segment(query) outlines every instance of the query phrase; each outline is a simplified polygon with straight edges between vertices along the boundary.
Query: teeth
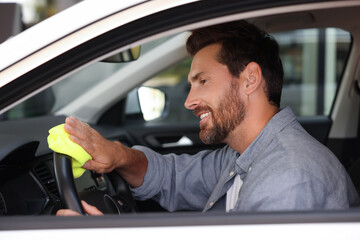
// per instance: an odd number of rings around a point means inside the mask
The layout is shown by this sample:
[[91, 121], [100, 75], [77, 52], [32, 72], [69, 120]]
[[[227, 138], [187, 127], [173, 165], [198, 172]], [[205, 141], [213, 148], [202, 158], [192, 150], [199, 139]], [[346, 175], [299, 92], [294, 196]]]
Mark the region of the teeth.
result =
[[202, 114], [201, 113], [200, 118], [201, 120], [211, 114], [210, 112]]

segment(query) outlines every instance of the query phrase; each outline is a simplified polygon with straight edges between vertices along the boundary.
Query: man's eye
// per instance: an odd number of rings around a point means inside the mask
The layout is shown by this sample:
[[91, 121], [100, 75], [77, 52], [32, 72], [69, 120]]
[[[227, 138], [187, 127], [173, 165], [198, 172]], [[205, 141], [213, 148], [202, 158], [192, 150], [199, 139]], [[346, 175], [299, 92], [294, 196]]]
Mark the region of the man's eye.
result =
[[201, 81], [200, 79], [200, 84], [203, 85], [205, 84], [207, 80], [203, 79]]

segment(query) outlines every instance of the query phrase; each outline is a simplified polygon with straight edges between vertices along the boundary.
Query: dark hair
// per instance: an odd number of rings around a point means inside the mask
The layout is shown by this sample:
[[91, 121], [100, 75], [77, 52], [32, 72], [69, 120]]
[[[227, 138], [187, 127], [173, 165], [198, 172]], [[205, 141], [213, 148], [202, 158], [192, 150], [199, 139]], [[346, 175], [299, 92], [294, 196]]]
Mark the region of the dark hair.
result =
[[283, 79], [283, 69], [281, 60], [279, 56], [279, 46], [272, 36], [259, 29], [254, 25], [242, 20], [243, 21], [232, 22], [211, 26], [195, 30], [188, 39], [186, 44], [188, 53], [193, 56], [200, 50], [208, 45], [216, 43], [222, 43], [222, 47], [218, 55], [218, 61], [227, 66], [232, 75], [238, 77], [245, 68], [248, 63], [255, 62], [261, 67], [262, 72], [266, 85], [265, 91], [270, 103], [274, 104], [278, 107], [280, 106], [281, 94]]

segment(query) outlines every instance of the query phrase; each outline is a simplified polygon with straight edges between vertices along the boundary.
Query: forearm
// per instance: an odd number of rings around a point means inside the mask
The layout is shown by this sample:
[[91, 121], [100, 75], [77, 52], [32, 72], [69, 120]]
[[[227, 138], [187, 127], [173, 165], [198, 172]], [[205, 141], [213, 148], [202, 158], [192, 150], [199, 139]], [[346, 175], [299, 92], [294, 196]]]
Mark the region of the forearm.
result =
[[[144, 180], [141, 186], [132, 190], [134, 197], [139, 200], [144, 200], [152, 198], [156, 201], [160, 203], [161, 206], [170, 211], [185, 210], [201, 210], [204, 206], [217, 182], [221, 173], [228, 164], [227, 160], [233, 158], [233, 154], [227, 154], [229, 148], [220, 149], [216, 151], [204, 151], [194, 155], [183, 154], [181, 155], [169, 154], [163, 155], [143, 146], [134, 146], [133, 149], [137, 149], [144, 153], [148, 160], [148, 166]], [[220, 159], [227, 159], [221, 162]]]
[[119, 150], [117, 155], [119, 158], [119, 164], [116, 168], [116, 170], [125, 180], [131, 187], [138, 187], [142, 185], [148, 166], [148, 162], [146, 157], [144, 153], [138, 150], [127, 147], [118, 142], [115, 142]]

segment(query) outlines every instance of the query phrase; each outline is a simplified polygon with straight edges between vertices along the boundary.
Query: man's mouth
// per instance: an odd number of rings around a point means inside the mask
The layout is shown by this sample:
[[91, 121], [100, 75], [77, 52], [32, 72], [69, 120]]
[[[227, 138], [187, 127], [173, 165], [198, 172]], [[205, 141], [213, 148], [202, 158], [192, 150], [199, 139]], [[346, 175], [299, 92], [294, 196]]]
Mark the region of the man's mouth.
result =
[[211, 112], [206, 112], [208, 113], [204, 113], [199, 116], [200, 120], [200, 125], [203, 125], [207, 120], [210, 116], [211, 114]]
[[198, 117], [200, 120], [200, 125], [202, 125], [212, 114], [211, 110], [208, 108], [203, 107], [199, 107], [194, 110], [194, 115]]
[[201, 120], [210, 115], [212, 113], [210, 112], [206, 112], [208, 113], [204, 113], [200, 115], [200, 120]]

